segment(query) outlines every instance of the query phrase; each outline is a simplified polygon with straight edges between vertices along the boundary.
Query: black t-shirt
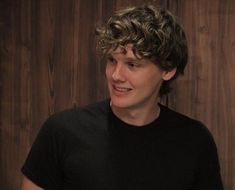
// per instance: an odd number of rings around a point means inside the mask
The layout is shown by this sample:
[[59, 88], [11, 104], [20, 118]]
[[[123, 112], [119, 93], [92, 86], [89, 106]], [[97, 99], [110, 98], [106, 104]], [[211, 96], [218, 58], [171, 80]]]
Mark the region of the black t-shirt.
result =
[[26, 161], [22, 169], [23, 174], [39, 186], [47, 190], [139, 190], [223, 190], [222, 185], [219, 165], [216, 147], [212, 137], [207, 128], [197, 121], [180, 114], [160, 105], [161, 110], [158, 118], [154, 121], [146, 126], [138, 127], [125, 123], [115, 116], [112, 112], [109, 105], [109, 99], [105, 101], [81, 108], [75, 108], [61, 112], [50, 117], [45, 123], [41, 129], [34, 143]]

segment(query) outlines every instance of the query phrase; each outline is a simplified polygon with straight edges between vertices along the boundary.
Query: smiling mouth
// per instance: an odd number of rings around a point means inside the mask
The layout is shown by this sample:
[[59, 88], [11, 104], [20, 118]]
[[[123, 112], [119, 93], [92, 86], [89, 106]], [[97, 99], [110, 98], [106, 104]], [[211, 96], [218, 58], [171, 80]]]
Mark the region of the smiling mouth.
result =
[[127, 88], [123, 87], [113, 86], [113, 89], [118, 92], [128, 92], [132, 90], [131, 88]]

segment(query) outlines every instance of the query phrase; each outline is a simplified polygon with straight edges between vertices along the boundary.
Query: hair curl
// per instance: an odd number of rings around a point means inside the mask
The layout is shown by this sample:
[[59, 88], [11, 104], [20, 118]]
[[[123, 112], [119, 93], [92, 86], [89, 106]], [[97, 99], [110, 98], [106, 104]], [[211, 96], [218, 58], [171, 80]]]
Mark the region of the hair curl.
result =
[[98, 45], [105, 55], [110, 49], [115, 49], [119, 46], [124, 46], [128, 44], [133, 44], [133, 51], [137, 58], [148, 58], [162, 69], [168, 71], [174, 68], [177, 69], [174, 77], [168, 81], [164, 81], [160, 89], [159, 95], [161, 96], [170, 92], [170, 84], [179, 74], [183, 74], [185, 66], [186, 66], [188, 57], [188, 51], [186, 37], [181, 25], [177, 21], [175, 16], [165, 9], [152, 6], [153, 5], [144, 5], [144, 6], [128, 8], [118, 11], [112, 16], [109, 19], [105, 25], [97, 27], [96, 32], [98, 40]]

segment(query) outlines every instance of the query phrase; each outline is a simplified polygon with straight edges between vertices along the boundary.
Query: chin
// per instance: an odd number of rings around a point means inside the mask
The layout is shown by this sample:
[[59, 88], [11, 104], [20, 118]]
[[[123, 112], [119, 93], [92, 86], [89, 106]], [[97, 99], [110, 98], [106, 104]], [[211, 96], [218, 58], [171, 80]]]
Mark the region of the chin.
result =
[[122, 98], [124, 99], [113, 97], [111, 97], [112, 106], [116, 107], [117, 108], [126, 109], [124, 108], [129, 108], [133, 107], [133, 103], [134, 104], [132, 100], [131, 102], [131, 100], [127, 98], [126, 99]]

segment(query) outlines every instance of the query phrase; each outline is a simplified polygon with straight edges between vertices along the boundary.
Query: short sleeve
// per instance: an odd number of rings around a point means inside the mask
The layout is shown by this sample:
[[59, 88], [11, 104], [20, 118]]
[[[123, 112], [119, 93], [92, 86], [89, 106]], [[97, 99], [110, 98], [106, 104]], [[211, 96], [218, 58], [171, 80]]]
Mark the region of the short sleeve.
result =
[[202, 140], [201, 145], [202, 150], [200, 156], [198, 160], [198, 164], [195, 181], [194, 183], [193, 190], [223, 190], [223, 186], [220, 173], [220, 167], [219, 162], [216, 145], [212, 136], [210, 132], [206, 129], [206, 131]]
[[44, 124], [40, 130], [34, 142], [26, 160], [21, 170], [24, 175], [34, 183], [39, 186], [45, 189], [61, 189], [59, 188], [61, 181], [62, 174], [61, 163], [61, 159], [62, 145], [63, 137], [56, 126], [55, 122], [51, 119], [48, 119]]

